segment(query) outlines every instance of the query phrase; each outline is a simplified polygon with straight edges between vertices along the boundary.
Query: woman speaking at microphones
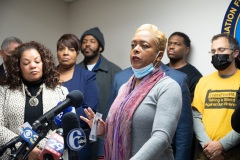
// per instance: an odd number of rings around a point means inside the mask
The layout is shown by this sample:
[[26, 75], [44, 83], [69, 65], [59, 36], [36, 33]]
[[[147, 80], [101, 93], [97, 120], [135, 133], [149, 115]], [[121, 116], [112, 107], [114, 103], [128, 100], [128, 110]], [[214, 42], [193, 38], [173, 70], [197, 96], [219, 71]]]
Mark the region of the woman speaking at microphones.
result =
[[[162, 71], [160, 66], [162, 57], [166, 46], [166, 37], [162, 32], [158, 30], [156, 26], [149, 24], [144, 24], [137, 29], [131, 42], [130, 59], [134, 75], [120, 88], [119, 92], [110, 109], [105, 123], [99, 119], [98, 128], [98, 136], [104, 136], [104, 160], [136, 160], [140, 159], [145, 160], [174, 160], [173, 151], [171, 145], [181, 112], [182, 100], [181, 90], [179, 85]], [[85, 112], [89, 118], [79, 117], [82, 119], [91, 126], [92, 126], [95, 114], [89, 107]]]

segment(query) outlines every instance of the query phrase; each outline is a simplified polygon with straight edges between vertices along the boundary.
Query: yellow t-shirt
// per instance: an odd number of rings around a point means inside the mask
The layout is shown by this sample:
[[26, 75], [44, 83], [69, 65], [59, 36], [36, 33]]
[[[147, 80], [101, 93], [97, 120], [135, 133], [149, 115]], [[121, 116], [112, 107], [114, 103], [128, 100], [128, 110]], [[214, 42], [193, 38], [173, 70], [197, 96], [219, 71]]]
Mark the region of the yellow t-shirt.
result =
[[232, 130], [231, 123], [231, 117], [234, 110], [236, 106], [237, 100], [237, 93], [236, 93], [240, 86], [240, 69], [234, 75], [228, 78], [220, 78], [217, 71], [207, 76], [201, 78], [196, 86], [192, 106], [196, 108], [202, 115], [202, 120], [206, 131], [209, 137], [213, 140], [219, 140]]

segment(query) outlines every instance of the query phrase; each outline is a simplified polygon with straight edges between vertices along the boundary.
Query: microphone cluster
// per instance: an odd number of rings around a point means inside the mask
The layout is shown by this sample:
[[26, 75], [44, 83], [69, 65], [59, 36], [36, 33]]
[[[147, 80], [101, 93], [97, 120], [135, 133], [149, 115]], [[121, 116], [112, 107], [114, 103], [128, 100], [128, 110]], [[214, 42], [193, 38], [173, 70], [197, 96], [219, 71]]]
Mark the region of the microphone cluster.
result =
[[[24, 155], [22, 159], [26, 159], [28, 155], [41, 139], [45, 137], [46, 134], [50, 129], [49, 125], [51, 124], [50, 122], [54, 120], [57, 125], [63, 128], [62, 131], [59, 129], [51, 135], [46, 143], [44, 148], [39, 156], [39, 160], [59, 160], [63, 154], [65, 148], [68, 150], [68, 155], [69, 159], [78, 159], [78, 151], [83, 148], [86, 143], [86, 136], [84, 132], [80, 127], [80, 118], [76, 115], [74, 107], [78, 107], [81, 106], [83, 99], [83, 95], [81, 91], [76, 90], [71, 92], [67, 95], [65, 100], [49, 111], [43, 115], [37, 120], [33, 124], [31, 129], [30, 125], [22, 125], [21, 135], [16, 137], [12, 139], [8, 142], [0, 147], [0, 156], [9, 148], [16, 151], [13, 155], [12, 153], [10, 158], [18, 160], [20, 156]], [[15, 143], [22, 142], [21, 146], [16, 150]], [[26, 150], [27, 146], [29, 149], [26, 154]]]

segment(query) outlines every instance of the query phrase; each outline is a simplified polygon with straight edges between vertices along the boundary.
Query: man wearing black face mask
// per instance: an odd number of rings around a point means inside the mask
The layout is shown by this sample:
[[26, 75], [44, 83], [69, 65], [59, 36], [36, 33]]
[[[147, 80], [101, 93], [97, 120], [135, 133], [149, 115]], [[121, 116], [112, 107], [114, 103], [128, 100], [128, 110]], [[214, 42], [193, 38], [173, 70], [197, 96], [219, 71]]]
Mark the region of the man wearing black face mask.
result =
[[214, 55], [212, 55], [212, 60], [211, 62], [215, 68], [219, 71], [222, 71], [229, 67], [232, 63], [233, 60], [232, 55], [234, 53], [233, 51], [229, 54], [227, 54], [223, 53], [227, 50], [232, 50], [232, 49], [220, 47], [219, 49], [218, 47], [218, 52], [222, 53], [224, 54], [213, 54], [217, 51], [213, 49], [213, 50], [209, 52]]
[[217, 69], [217, 71], [207, 76], [202, 77], [199, 81], [196, 87], [195, 91], [195, 95], [192, 103], [193, 111], [194, 131], [199, 142], [199, 146], [196, 152], [197, 158], [198, 160], [217, 159], [223, 160], [236, 159], [240, 159], [240, 135], [232, 129], [231, 124], [231, 117], [234, 110], [237, 104], [237, 91], [240, 86], [240, 72], [236, 66], [236, 59], [238, 58], [239, 50], [239, 44], [237, 40], [231, 36], [227, 34], [217, 34], [212, 39], [212, 44], [210, 53], [212, 54], [212, 62], [213, 66]]

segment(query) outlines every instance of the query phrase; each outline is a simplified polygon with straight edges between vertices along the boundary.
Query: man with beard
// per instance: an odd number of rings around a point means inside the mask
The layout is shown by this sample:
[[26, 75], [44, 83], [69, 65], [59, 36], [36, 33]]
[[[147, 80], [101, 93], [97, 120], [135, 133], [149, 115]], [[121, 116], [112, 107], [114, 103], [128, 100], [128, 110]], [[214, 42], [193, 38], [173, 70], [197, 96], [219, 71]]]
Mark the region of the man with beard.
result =
[[185, 34], [181, 32], [175, 32], [169, 37], [168, 41], [167, 52], [168, 57], [170, 60], [169, 64], [166, 64], [169, 66], [174, 69], [175, 69], [184, 73], [188, 76], [189, 89], [191, 97], [191, 100], [193, 100], [195, 87], [197, 83], [202, 76], [202, 74], [193, 66], [189, 63], [187, 62], [187, 58], [190, 51], [190, 45], [191, 42], [188, 36]]
[[233, 130], [231, 126], [231, 117], [237, 105], [237, 92], [239, 88], [240, 84], [240, 72], [236, 65], [235, 61], [238, 57], [239, 53], [239, 43], [235, 38], [228, 34], [223, 33], [213, 36], [212, 40], [211, 51], [209, 52], [212, 56], [212, 60], [211, 62], [217, 71], [205, 76], [200, 79], [196, 86], [194, 98], [192, 104], [194, 128], [194, 131], [199, 142], [199, 146], [196, 154], [197, 156], [197, 160], [205, 160], [209, 159], [218, 160], [236, 160], [240, 159], [240, 134]]
[[[84, 60], [80, 63], [79, 62], [80, 67], [87, 69], [96, 73], [96, 79], [99, 90], [100, 95], [98, 112], [103, 114], [103, 117], [106, 117], [108, 107], [107, 106], [107, 102], [109, 98], [111, 89], [113, 83], [114, 75], [119, 71], [121, 71], [121, 68], [109, 61], [101, 54], [104, 50], [104, 44], [105, 46], [104, 38], [102, 33], [98, 27], [95, 27], [88, 30], [83, 33], [80, 39], [81, 47], [81, 51], [84, 56]], [[97, 159], [97, 154], [99, 158], [104, 156], [103, 155], [103, 140], [98, 139], [98, 143], [93, 144], [92, 157], [92, 159]]]

